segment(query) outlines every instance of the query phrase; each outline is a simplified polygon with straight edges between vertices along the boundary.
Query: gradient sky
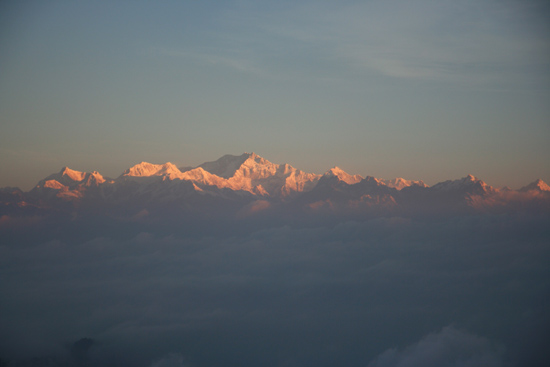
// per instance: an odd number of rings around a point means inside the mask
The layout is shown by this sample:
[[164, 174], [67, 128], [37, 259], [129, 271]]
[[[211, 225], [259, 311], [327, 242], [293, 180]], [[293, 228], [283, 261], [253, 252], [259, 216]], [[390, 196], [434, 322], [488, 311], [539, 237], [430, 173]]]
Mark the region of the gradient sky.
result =
[[448, 1], [251, 1], [3, 1], [0, 6], [0, 186], [18, 186], [28, 191], [37, 181], [65, 166], [82, 171], [96, 170], [114, 178], [127, 168], [141, 161], [195, 165], [227, 155], [253, 151], [275, 163], [288, 163], [307, 172], [322, 173], [336, 164], [352, 174], [422, 179], [429, 184], [473, 174], [492, 185], [517, 188], [539, 178], [550, 183], [550, 5], [545, 1], [480, 0]]

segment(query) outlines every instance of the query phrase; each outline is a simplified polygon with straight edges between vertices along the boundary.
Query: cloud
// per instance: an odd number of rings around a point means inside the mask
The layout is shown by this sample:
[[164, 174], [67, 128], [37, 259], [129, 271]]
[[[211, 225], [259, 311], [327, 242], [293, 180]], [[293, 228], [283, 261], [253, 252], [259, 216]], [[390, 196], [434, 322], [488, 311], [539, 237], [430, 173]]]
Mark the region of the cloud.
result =
[[0, 228], [14, 229], [17, 228], [19, 229], [39, 224], [45, 219], [40, 216], [12, 216], [5, 214], [0, 217]]
[[[81, 348], [83, 359], [90, 367], [128, 365], [139, 367], [197, 365], [278, 366], [291, 361], [296, 365], [332, 366], [336, 365], [407, 366], [457, 362], [453, 367], [476, 366], [483, 361], [488, 366], [497, 366], [513, 352], [513, 366], [519, 366], [529, 357], [542, 354], [544, 346], [535, 342], [543, 333], [525, 325], [548, 325], [548, 318], [542, 308], [549, 278], [547, 235], [547, 218], [530, 219], [511, 215], [488, 215], [430, 219], [390, 217], [300, 225], [296, 223], [279, 227], [243, 218], [239, 228], [224, 228], [218, 222], [206, 221], [209, 230], [198, 236], [181, 229], [185, 220], [171, 226], [165, 223], [145, 221], [138, 226], [80, 224], [74, 228], [58, 223], [48, 231], [64, 238], [43, 242], [40, 227], [33, 238], [12, 236], [0, 255], [0, 324], [0, 358], [23, 364], [31, 358], [53, 356], [60, 361], [71, 359], [70, 345], [85, 336], [95, 343], [90, 348]], [[87, 239], [82, 233], [92, 233], [98, 237]], [[523, 338], [516, 338], [520, 329], [525, 329]]]
[[183, 362], [184, 360], [182, 355], [176, 353], [172, 353], [154, 362], [149, 366], [152, 367], [184, 367], [185, 365]]
[[[304, 2], [265, 9], [247, 2], [240, 2], [241, 7], [228, 13], [223, 19], [230, 31], [223, 36], [239, 40], [240, 54], [246, 59], [254, 58], [256, 64], [268, 70], [273, 66], [265, 58], [284, 41], [290, 62], [296, 67], [307, 59], [315, 60], [316, 67], [324, 68], [319, 75], [327, 79], [327, 74], [340, 75], [350, 69], [372, 75], [382, 75], [396, 78], [465, 83], [472, 85], [494, 85], [506, 81], [510, 83], [524, 82], [547, 64], [550, 46], [546, 37], [545, 20], [541, 15], [546, 9], [535, 1], [528, 4], [512, 1], [501, 2], [491, 1], [481, 3], [476, 1], [442, 2], [425, 0], [416, 2], [400, 1], [374, 1], [354, 3]], [[220, 48], [221, 55], [229, 53]], [[238, 35], [246, 31], [246, 38]]]
[[271, 207], [271, 203], [269, 201], [265, 200], [256, 200], [243, 207], [236, 216], [242, 217], [246, 217], [254, 214], [268, 209]]
[[74, 342], [70, 349], [70, 353], [73, 360], [78, 366], [85, 366], [89, 358], [89, 352], [90, 348], [97, 344], [93, 339], [89, 338], [82, 338], [75, 342]]
[[145, 219], [148, 215], [149, 217], [149, 211], [145, 209], [143, 209], [130, 218], [134, 221], [139, 221]]
[[503, 349], [494, 345], [488, 340], [484, 338], [458, 330], [451, 326], [443, 328], [439, 333], [433, 333], [428, 335], [418, 342], [409, 346], [402, 350], [394, 348], [387, 350], [370, 363], [367, 367], [499, 367], [503, 365]]
[[152, 52], [189, 61], [199, 65], [207, 65], [211, 67], [220, 67], [244, 74], [250, 74], [264, 78], [271, 78], [274, 76], [263, 68], [254, 54], [248, 50], [244, 49], [237, 50], [218, 47], [218, 48], [190, 51], [181, 51], [177, 49], [173, 49], [161, 48], [163, 49], [154, 48]]

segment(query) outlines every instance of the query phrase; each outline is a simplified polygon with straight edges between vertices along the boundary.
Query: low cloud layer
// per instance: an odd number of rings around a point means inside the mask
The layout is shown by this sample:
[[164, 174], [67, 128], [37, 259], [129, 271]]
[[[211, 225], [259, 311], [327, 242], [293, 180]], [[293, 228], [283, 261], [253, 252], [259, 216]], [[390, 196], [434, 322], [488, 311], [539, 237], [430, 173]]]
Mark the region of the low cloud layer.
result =
[[170, 354], [154, 362], [150, 367], [185, 367], [182, 356], [178, 354]]
[[433, 333], [428, 335], [418, 342], [411, 345], [402, 350], [394, 348], [389, 349], [376, 358], [368, 367], [456, 367], [498, 367], [503, 366], [502, 358], [503, 350], [494, 345], [487, 339], [458, 330], [451, 326], [443, 328], [439, 333]]
[[32, 237], [14, 232], [0, 248], [0, 358], [11, 366], [260, 366], [454, 366], [542, 366], [549, 361], [541, 341], [548, 336], [549, 318], [543, 306], [549, 301], [550, 287], [548, 218], [543, 216], [486, 215], [428, 219], [390, 217], [319, 225], [257, 226], [232, 231], [213, 224], [208, 231], [195, 232], [149, 223], [119, 228], [96, 222], [87, 227], [83, 223], [56, 227], [59, 231], [48, 230], [48, 240], [40, 241], [40, 225]]

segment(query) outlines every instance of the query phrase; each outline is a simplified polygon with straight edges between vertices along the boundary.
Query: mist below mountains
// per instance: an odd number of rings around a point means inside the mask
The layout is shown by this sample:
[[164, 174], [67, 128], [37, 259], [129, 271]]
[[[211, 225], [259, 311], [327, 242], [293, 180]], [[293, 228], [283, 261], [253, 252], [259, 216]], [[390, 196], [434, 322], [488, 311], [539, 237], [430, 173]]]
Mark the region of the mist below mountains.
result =
[[336, 167], [321, 175], [306, 173], [288, 165], [274, 164], [251, 152], [192, 167], [143, 163], [130, 168], [114, 179], [66, 168], [42, 180], [28, 193], [11, 187], [0, 190], [0, 366], [222, 366], [353, 366], [372, 367], [401, 366], [505, 367], [549, 365], [550, 316], [547, 310], [550, 297], [550, 190], [540, 179], [519, 190], [493, 188], [472, 175], [427, 187], [423, 182], [400, 179], [386, 180], [349, 174]]

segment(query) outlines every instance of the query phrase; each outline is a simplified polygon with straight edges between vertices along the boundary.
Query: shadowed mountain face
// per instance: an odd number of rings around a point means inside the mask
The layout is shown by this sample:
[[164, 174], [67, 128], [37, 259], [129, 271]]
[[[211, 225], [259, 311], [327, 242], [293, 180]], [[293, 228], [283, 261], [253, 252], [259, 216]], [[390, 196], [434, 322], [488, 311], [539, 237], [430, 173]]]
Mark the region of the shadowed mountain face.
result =
[[348, 174], [335, 166], [322, 175], [306, 173], [284, 164], [275, 164], [255, 154], [244, 154], [181, 169], [170, 163], [161, 164], [139, 163], [114, 179], [66, 168], [44, 179], [27, 193], [15, 188], [0, 188], [0, 366], [127, 366], [148, 367], [171, 366], [321, 366], [381, 367], [392, 366], [516, 367], [550, 365], [547, 345], [550, 318], [545, 307], [550, 300], [550, 190], [540, 179], [517, 191], [493, 188], [472, 175], [427, 187], [422, 181], [390, 180]]

